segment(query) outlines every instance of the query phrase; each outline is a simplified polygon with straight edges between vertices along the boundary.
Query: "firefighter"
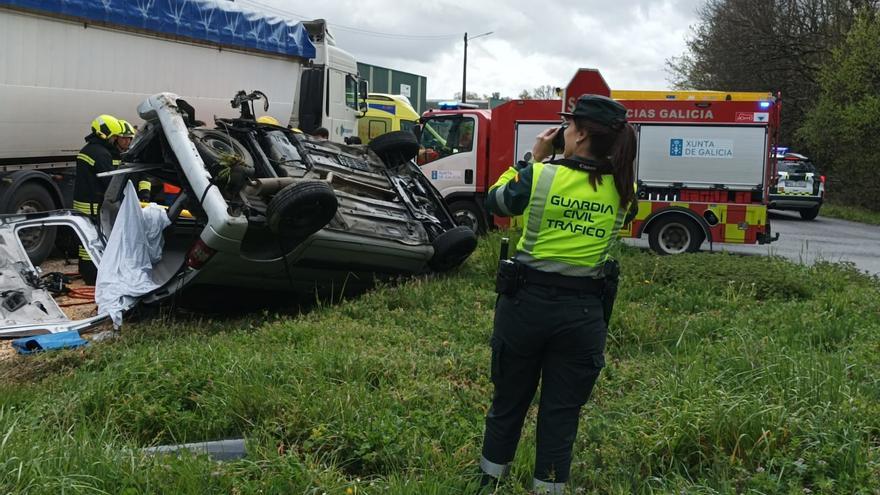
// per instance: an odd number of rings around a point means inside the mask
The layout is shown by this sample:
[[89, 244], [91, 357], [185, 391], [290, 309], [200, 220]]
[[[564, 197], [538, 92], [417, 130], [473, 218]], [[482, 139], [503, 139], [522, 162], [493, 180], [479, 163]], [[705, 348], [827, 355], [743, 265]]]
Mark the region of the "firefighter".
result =
[[[608, 256], [611, 241], [617, 237], [633, 199], [633, 164], [636, 146], [634, 130], [626, 121], [626, 109], [615, 100], [597, 95], [581, 95], [571, 113], [562, 113], [564, 125], [540, 133], [532, 150], [532, 161], [506, 171], [489, 190], [485, 205], [492, 214], [503, 216], [523, 215], [523, 231], [513, 260], [501, 260], [496, 286], [498, 294], [491, 345], [491, 378], [495, 387], [491, 407], [487, 414], [480, 466], [483, 486], [494, 485], [508, 473], [520, 436], [523, 423], [540, 381], [541, 391], [537, 422], [536, 457], [533, 486], [537, 493], [562, 493], [568, 479], [580, 411], [589, 397], [604, 362], [606, 334], [617, 283], [617, 263]], [[545, 162], [558, 146], [564, 158]]]
[[[76, 174], [73, 198], [74, 209], [89, 216], [91, 220], [100, 226], [100, 210], [110, 178], [97, 176], [97, 174], [115, 169], [121, 162], [121, 153], [127, 150], [135, 133], [133, 128], [128, 122], [122, 121], [110, 115], [103, 114], [94, 119], [91, 124], [91, 132], [85, 139], [87, 143], [80, 151], [76, 159]], [[94, 285], [97, 274], [97, 269], [84, 247], [79, 245], [79, 271], [86, 284]], [[139, 189], [148, 188], [149, 183], [142, 180], [139, 184]]]

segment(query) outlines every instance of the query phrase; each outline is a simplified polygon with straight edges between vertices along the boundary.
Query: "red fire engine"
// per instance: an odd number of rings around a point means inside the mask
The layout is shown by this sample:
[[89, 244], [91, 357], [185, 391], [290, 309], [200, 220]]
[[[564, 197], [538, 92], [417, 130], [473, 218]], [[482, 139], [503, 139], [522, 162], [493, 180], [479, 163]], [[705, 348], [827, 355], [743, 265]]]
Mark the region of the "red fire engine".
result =
[[685, 99], [641, 99], [645, 93], [656, 98], [655, 92], [610, 91], [598, 71], [581, 68], [566, 89], [561, 105], [559, 100], [512, 100], [490, 111], [464, 108], [432, 110], [424, 113], [419, 162], [424, 172], [446, 198], [459, 221], [483, 232], [492, 224], [505, 225], [505, 219], [490, 218], [483, 206], [486, 191], [508, 167], [523, 159], [530, 150], [538, 133], [561, 122], [557, 112], [571, 107], [577, 95], [587, 93], [612, 95], [628, 108], [628, 119], [635, 127], [639, 142], [637, 160], [638, 211], [635, 219], [621, 235], [628, 237], [648, 236], [650, 247], [663, 255], [697, 251], [703, 242], [748, 243], [768, 243], [773, 241], [767, 217], [769, 188], [775, 176], [775, 155], [770, 151], [775, 147], [780, 104], [768, 94], [755, 93], [679, 92], [665, 93], [665, 97]]

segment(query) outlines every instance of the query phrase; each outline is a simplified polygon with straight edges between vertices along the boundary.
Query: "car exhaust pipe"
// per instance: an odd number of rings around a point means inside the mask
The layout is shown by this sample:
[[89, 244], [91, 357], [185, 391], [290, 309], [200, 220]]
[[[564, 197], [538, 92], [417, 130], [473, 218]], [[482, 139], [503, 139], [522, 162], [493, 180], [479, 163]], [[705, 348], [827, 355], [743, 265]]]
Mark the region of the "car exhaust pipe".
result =
[[[278, 192], [288, 186], [295, 183], [304, 181], [302, 179], [287, 177], [279, 178], [264, 178], [254, 179], [248, 182], [243, 191], [249, 195], [270, 196]], [[334, 176], [333, 172], [329, 172], [323, 180], [330, 184], [334, 182]]]
[[255, 179], [248, 182], [244, 189], [244, 192], [249, 195], [256, 195], [260, 196], [265, 195], [271, 195], [276, 193], [285, 187], [296, 182], [297, 179], [290, 177], [284, 177], [280, 178], [265, 178]]

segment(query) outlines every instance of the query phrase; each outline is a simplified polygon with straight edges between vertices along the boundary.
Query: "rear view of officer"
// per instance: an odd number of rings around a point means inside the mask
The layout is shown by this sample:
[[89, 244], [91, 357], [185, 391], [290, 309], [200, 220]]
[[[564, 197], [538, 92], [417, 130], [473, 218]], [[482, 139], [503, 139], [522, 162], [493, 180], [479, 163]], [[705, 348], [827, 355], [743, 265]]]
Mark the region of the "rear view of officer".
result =
[[[532, 151], [533, 162], [507, 170], [490, 190], [485, 204], [492, 214], [503, 216], [523, 215], [523, 231], [514, 260], [501, 260], [497, 284], [499, 296], [496, 306], [492, 344], [491, 375], [495, 388], [491, 407], [487, 415], [481, 462], [484, 485], [493, 485], [508, 473], [520, 436], [524, 420], [541, 379], [541, 391], [537, 422], [537, 450], [533, 484], [536, 493], [562, 493], [569, 476], [580, 411], [588, 398], [603, 365], [607, 326], [616, 289], [617, 263], [608, 256], [611, 241], [617, 237], [634, 198], [633, 167], [636, 146], [634, 130], [626, 121], [626, 109], [614, 100], [599, 95], [581, 95], [571, 113], [560, 113], [566, 121], [560, 129], [548, 129], [539, 135]], [[562, 148], [563, 159], [544, 162], [556, 147]]]
[[[121, 153], [127, 150], [134, 135], [134, 130], [131, 125], [112, 116], [104, 114], [94, 119], [91, 124], [91, 133], [85, 139], [87, 143], [80, 151], [76, 159], [76, 174], [73, 198], [74, 209], [89, 216], [98, 225], [100, 221], [100, 209], [103, 202], [105, 193], [110, 181], [110, 177], [98, 177], [97, 174], [113, 170], [121, 163], [120, 159]], [[94, 285], [97, 274], [97, 269], [84, 247], [79, 245], [79, 271], [87, 285]]]

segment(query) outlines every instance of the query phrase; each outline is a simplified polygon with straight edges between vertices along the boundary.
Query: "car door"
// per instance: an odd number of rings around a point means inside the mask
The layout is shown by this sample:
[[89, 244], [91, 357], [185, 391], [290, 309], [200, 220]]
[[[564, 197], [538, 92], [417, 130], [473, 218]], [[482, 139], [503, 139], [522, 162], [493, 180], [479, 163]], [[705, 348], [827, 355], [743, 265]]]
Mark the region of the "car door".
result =
[[96, 229], [86, 218], [68, 210], [23, 215], [0, 215], [0, 338], [19, 337], [75, 330], [80, 331], [102, 322], [108, 317], [101, 315], [81, 320], [70, 320], [56, 303], [50, 292], [41, 287], [40, 272], [31, 264], [26, 251], [19, 240], [19, 232], [26, 228], [69, 227], [73, 230], [96, 263], [100, 262], [103, 245]]

